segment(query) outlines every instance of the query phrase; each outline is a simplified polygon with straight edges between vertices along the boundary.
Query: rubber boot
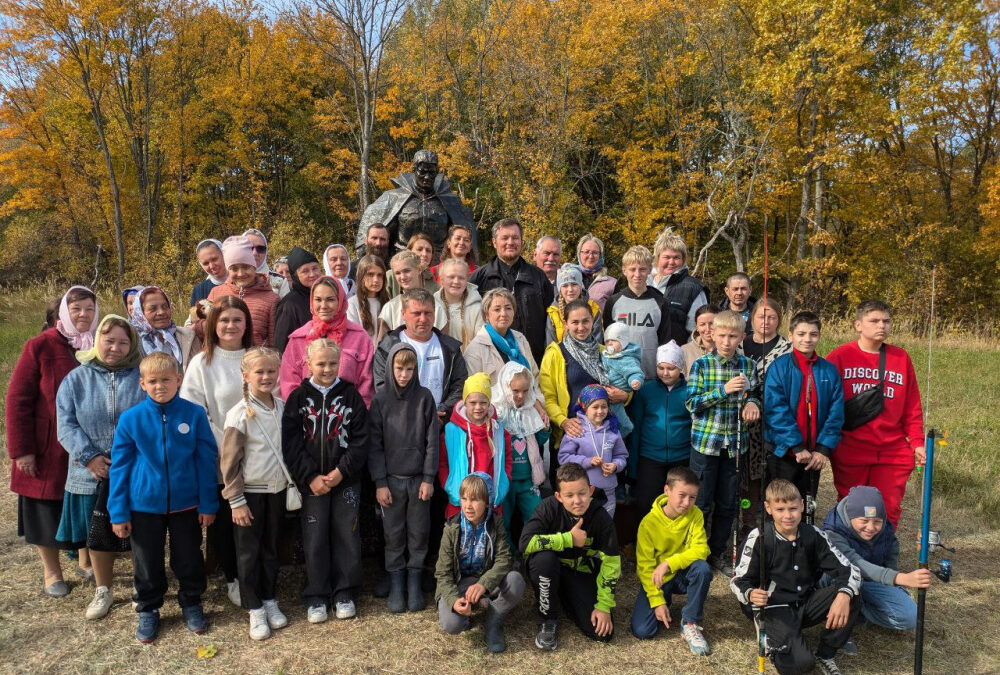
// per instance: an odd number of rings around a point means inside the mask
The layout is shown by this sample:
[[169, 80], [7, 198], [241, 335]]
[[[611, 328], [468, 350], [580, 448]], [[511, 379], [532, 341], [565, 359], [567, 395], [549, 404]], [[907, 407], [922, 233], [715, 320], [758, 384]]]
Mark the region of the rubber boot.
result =
[[405, 571], [402, 570], [388, 572], [390, 587], [387, 602], [387, 607], [390, 612], [397, 613], [404, 612], [406, 608], [405, 589]]
[[384, 567], [379, 565], [378, 577], [372, 591], [373, 598], [384, 598], [388, 597], [390, 589], [390, 578]]
[[499, 613], [491, 604], [486, 612], [484, 622], [484, 638], [487, 649], [490, 653], [499, 653], [505, 651], [506, 647], [505, 637], [503, 627], [504, 616]]
[[407, 571], [408, 577], [408, 586], [407, 590], [408, 600], [408, 609], [412, 612], [422, 611], [426, 607], [426, 603], [422, 583], [422, 569], [411, 569]]

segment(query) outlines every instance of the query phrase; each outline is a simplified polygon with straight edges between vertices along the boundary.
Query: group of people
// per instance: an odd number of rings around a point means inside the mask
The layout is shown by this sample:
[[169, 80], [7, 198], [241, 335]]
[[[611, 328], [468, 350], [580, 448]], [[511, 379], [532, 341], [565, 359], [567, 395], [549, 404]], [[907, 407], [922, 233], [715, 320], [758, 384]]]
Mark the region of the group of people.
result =
[[[602, 240], [589, 234], [577, 242], [575, 262], [563, 262], [561, 241], [549, 235], [536, 242], [534, 264], [523, 258], [522, 225], [506, 218], [491, 228], [495, 258], [478, 267], [469, 229], [453, 225], [442, 252], [420, 234], [389, 257], [387, 228], [372, 224], [356, 259], [339, 243], [317, 256], [296, 246], [271, 271], [266, 237], [258, 230], [198, 244], [194, 253], [208, 277], [194, 287], [183, 324], [162, 287], [137, 285], [122, 292], [122, 312], [100, 315], [93, 290], [73, 285], [50, 311], [49, 328], [27, 342], [11, 378], [5, 407], [12, 490], [18, 494], [18, 532], [40, 552], [47, 596], [67, 595], [58, 551], [78, 551], [77, 571], [97, 587], [86, 618], [99, 619], [111, 610], [114, 556], [132, 552], [138, 640], [154, 641], [166, 590], [165, 543], [187, 629], [200, 634], [207, 626], [200, 599], [207, 587], [202, 528], [233, 603], [249, 611], [250, 637], [262, 640], [289, 622], [275, 601], [280, 539], [297, 511], [306, 580], [302, 595], [310, 624], [355, 617], [362, 584], [362, 536], [375, 538], [381, 553], [376, 590], [392, 613], [425, 609], [424, 572], [432, 569], [441, 629], [462, 632], [480, 615], [489, 652], [505, 650], [503, 622], [531, 584], [538, 620], [537, 647], [555, 650], [560, 619], [565, 616], [591, 639], [611, 641], [623, 545], [634, 541], [639, 592], [631, 618], [631, 633], [644, 640], [671, 626], [671, 596], [686, 595], [679, 630], [693, 653], [707, 656], [704, 604], [714, 574], [726, 577], [745, 612], [763, 623], [773, 660], [780, 673], [837, 672], [836, 650], [855, 649], [849, 635], [858, 618], [905, 631], [915, 624], [915, 605], [905, 589], [928, 586], [929, 571], [898, 572], [897, 525], [909, 473], [924, 459], [920, 400], [912, 364], [905, 351], [888, 343], [890, 308], [876, 299], [860, 303], [854, 324], [859, 337], [822, 357], [816, 353], [822, 322], [814, 312], [798, 311], [782, 336], [782, 307], [771, 297], [753, 300], [747, 274], [729, 276], [720, 306], [689, 272], [684, 239], [667, 229], [652, 249], [634, 245], [621, 257], [621, 281], [609, 275]], [[839, 502], [815, 525], [817, 476], [830, 464]], [[816, 651], [807, 647], [802, 628], [824, 622]], [[646, 514], [636, 530], [621, 517], [622, 504]], [[757, 528], [759, 502], [768, 515]]]

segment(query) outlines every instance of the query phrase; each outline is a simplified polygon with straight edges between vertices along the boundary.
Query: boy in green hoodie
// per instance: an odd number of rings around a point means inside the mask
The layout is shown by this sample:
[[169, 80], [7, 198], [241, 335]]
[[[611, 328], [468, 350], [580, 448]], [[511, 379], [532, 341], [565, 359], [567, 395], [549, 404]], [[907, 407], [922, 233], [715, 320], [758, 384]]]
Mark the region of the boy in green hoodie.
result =
[[636, 548], [637, 572], [643, 591], [638, 594], [632, 616], [631, 629], [636, 638], [647, 639], [655, 636], [661, 623], [669, 630], [671, 594], [676, 593], [687, 594], [687, 601], [681, 612], [682, 621], [681, 632], [693, 654], [704, 656], [710, 654], [710, 648], [703, 635], [700, 625], [713, 571], [706, 561], [709, 551], [702, 512], [694, 505], [699, 489], [699, 479], [693, 470], [679, 465], [668, 472], [664, 493], [655, 499], [651, 509], [639, 526]]

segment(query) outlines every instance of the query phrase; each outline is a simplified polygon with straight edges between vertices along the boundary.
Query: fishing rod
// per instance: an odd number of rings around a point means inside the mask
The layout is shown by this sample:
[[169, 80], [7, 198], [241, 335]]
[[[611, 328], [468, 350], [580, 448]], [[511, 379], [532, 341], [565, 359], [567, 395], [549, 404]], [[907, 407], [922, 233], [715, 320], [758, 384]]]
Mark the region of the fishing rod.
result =
[[[765, 448], [761, 455], [761, 486], [758, 502], [758, 541], [760, 542], [758, 552], [758, 577], [760, 588], [766, 591], [768, 585], [767, 580], [766, 557], [764, 553], [764, 527], [766, 523], [766, 512], [763, 504], [764, 498], [764, 488], [767, 483], [767, 453], [765, 444]], [[757, 635], [758, 652], [757, 657], [757, 667], [759, 675], [765, 674], [767, 653], [763, 610], [766, 608], [753, 605], [753, 618]], [[768, 273], [769, 269], [768, 250], [768, 234], [765, 221], [763, 273], [763, 291], [762, 295], [766, 313], [768, 294]], [[762, 393], [760, 397], [760, 424], [765, 425], [765, 397]], [[768, 365], [766, 358], [763, 365], [762, 391], [766, 378]]]

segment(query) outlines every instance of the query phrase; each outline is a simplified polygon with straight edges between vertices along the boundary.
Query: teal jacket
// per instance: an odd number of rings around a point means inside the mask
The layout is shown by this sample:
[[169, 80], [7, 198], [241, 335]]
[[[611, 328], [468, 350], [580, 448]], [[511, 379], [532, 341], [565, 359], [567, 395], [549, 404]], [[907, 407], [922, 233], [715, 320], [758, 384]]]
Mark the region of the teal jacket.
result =
[[689, 457], [691, 448], [691, 414], [684, 405], [688, 395], [686, 382], [683, 377], [671, 390], [657, 378], [647, 380], [634, 397], [629, 409], [635, 428], [629, 439], [629, 475], [634, 478], [636, 474], [637, 458], [641, 456], [662, 463], [682, 461]]

